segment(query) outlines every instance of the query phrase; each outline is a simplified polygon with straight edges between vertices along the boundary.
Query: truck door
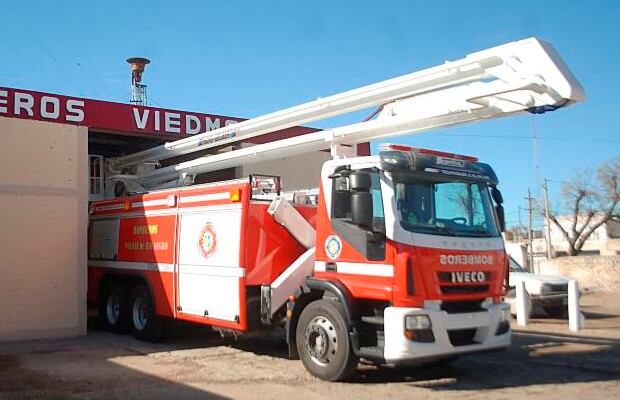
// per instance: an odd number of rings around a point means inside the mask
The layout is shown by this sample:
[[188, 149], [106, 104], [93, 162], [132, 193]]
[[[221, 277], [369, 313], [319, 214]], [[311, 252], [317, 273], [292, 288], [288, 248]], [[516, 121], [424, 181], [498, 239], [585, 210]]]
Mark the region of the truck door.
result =
[[[185, 211], [180, 207], [180, 213], [177, 276], [178, 287], [177, 308], [181, 313], [229, 321], [238, 321], [240, 316], [240, 303], [241, 281], [244, 275], [244, 269], [240, 265], [240, 243], [242, 208], [241, 202], [201, 207], [192, 207], [192, 211]], [[191, 201], [192, 197], [180, 197], [181, 204]]]

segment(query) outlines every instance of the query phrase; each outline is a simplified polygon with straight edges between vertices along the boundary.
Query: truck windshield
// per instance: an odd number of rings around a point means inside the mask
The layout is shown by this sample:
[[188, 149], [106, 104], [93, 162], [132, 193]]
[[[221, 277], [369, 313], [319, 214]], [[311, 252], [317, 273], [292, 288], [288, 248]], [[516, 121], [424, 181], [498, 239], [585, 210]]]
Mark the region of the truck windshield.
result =
[[482, 183], [455, 181], [449, 181], [425, 180], [412, 174], [394, 174], [396, 204], [401, 226], [405, 229], [412, 232], [449, 236], [492, 237], [499, 236], [499, 231], [497, 227], [487, 186]]

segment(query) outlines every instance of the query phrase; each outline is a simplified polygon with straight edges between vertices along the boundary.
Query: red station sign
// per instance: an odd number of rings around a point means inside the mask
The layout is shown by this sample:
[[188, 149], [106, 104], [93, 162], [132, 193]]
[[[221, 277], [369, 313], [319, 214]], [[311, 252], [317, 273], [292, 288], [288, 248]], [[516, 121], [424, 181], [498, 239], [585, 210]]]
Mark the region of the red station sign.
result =
[[143, 134], [149, 136], [160, 136], [181, 138], [208, 131], [236, 123], [245, 119], [211, 114], [197, 113], [128, 104], [88, 99], [10, 88], [0, 87], [0, 117], [7, 117], [73, 124], [87, 126], [91, 129], [116, 133]]

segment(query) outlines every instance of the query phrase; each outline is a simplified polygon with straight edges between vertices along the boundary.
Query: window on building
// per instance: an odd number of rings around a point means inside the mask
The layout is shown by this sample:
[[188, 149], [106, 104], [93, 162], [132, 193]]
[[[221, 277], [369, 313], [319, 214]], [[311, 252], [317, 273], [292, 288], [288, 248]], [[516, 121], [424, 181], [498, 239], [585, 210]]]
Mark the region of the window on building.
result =
[[103, 157], [99, 155], [89, 155], [89, 200], [91, 201], [100, 200], [104, 198], [104, 190], [103, 167]]

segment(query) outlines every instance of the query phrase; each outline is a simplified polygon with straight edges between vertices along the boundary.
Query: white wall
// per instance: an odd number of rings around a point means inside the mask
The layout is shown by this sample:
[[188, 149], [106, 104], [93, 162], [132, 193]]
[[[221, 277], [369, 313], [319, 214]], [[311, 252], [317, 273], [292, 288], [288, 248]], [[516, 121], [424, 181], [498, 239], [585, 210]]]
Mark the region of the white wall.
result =
[[69, 125], [5, 118], [0, 118], [0, 208], [2, 212], [0, 233], [0, 341], [79, 335], [86, 333], [86, 254], [87, 210], [87, 128]]
[[558, 275], [577, 280], [579, 281], [580, 288], [585, 288], [609, 292], [617, 292], [620, 285], [620, 256], [575, 256], [571, 257], [561, 257], [550, 260], [544, 260], [539, 263], [539, 272], [543, 274]]
[[[246, 177], [252, 174], [258, 174], [277, 175], [281, 177], [284, 190], [291, 191], [289, 190], [318, 188], [320, 179], [320, 173], [322, 165], [325, 161], [332, 159], [331, 155], [329, 151], [324, 152], [319, 151], [290, 157], [285, 157], [273, 160], [260, 162], [247, 165], [239, 168], [237, 174], [239, 178]], [[250, 145], [244, 144], [244, 148]]]

